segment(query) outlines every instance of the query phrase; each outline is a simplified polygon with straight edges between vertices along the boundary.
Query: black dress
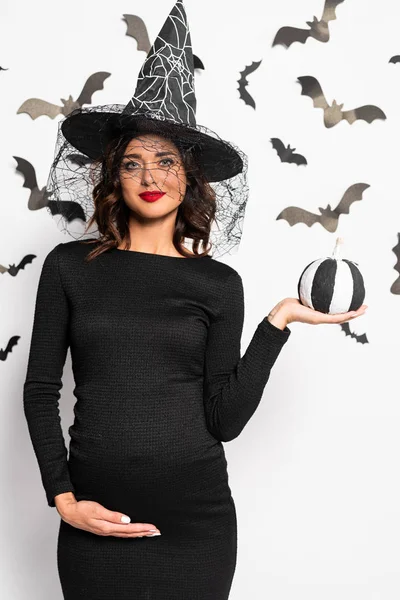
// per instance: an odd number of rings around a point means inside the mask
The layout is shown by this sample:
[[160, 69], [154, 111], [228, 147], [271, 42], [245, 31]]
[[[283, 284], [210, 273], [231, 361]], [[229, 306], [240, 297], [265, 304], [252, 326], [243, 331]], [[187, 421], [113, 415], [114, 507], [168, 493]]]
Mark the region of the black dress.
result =
[[[133, 522], [151, 522], [160, 529], [161, 536], [137, 538], [104, 537], [72, 526], [60, 519], [57, 552], [58, 570], [65, 600], [227, 600], [236, 567], [237, 528], [235, 507], [228, 481], [227, 464], [222, 443], [237, 437], [259, 404], [272, 367], [292, 331], [279, 329], [263, 317], [242, 357], [240, 347], [244, 315], [244, 297], [241, 277], [233, 268], [210, 257], [186, 258], [112, 249], [86, 264], [84, 257], [94, 247], [75, 240], [57, 245], [45, 258], [38, 287], [28, 367], [24, 388], [24, 409], [49, 506], [54, 507], [54, 496], [72, 490], [78, 500], [95, 500], [107, 508], [127, 514]], [[68, 456], [57, 409], [67, 348], [70, 347], [75, 387], [74, 424], [69, 428], [70, 440]]]

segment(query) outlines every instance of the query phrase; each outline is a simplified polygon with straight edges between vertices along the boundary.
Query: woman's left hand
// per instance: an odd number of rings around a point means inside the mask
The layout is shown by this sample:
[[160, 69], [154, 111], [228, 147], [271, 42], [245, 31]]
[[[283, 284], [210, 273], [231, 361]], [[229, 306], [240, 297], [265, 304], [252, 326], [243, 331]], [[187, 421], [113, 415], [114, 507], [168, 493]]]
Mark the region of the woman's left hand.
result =
[[315, 310], [303, 305], [297, 298], [285, 298], [276, 305], [271, 311], [268, 316], [271, 322], [278, 321], [288, 324], [292, 322], [301, 322], [311, 324], [334, 323], [338, 324], [346, 322], [364, 314], [368, 306], [364, 304], [356, 311], [352, 311], [336, 314], [328, 314]]

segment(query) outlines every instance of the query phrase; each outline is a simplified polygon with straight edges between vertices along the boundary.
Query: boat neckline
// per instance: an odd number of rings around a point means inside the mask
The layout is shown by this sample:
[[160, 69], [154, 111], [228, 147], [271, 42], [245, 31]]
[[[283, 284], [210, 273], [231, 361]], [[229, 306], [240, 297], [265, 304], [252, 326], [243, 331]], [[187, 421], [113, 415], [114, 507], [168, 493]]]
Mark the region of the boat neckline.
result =
[[[158, 257], [163, 259], [165, 258], [170, 259], [183, 260], [188, 257], [184, 257], [165, 255], [156, 253], [152, 253], [134, 250], [130, 250], [120, 249], [115, 247], [111, 250], [118, 252], [128, 254], [143, 255], [145, 258], [146, 256], [153, 257]], [[194, 260], [198, 260], [204, 258], [212, 258], [211, 256], [207, 255], [196, 258], [194, 257], [193, 256]]]

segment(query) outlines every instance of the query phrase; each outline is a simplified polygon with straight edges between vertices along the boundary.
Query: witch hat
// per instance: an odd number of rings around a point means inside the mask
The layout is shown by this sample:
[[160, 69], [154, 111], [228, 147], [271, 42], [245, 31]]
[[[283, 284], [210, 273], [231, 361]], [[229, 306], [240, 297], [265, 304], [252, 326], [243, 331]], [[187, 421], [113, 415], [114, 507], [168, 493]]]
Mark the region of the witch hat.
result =
[[125, 107], [121, 110], [121, 105], [106, 105], [87, 109], [79, 108], [71, 112], [63, 122], [61, 128], [66, 140], [85, 155], [96, 160], [104, 154], [108, 143], [128, 128], [132, 134], [146, 132], [166, 133], [168, 138], [176, 138], [182, 146], [188, 146], [196, 151], [196, 156], [206, 178], [209, 182], [225, 180], [235, 176], [243, 170], [243, 161], [240, 153], [233, 146], [206, 128], [196, 124], [196, 102], [194, 82], [194, 65], [190, 34], [186, 14], [182, 0], [177, 0], [148, 54], [140, 70], [134, 95]]

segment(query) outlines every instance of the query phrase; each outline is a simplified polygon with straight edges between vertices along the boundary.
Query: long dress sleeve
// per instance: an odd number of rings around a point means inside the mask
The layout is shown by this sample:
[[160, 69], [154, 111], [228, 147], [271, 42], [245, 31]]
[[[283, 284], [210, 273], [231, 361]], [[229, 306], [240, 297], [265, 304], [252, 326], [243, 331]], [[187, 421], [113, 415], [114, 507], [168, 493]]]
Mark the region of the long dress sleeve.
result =
[[70, 479], [67, 460], [67, 451], [60, 422], [59, 406], [60, 390], [62, 386], [62, 377], [68, 346], [68, 331], [69, 307], [60, 276], [58, 256], [58, 245], [48, 253], [43, 264], [38, 286], [27, 371], [23, 389], [24, 412], [26, 417], [30, 436], [38, 463], [49, 507], [55, 507], [54, 496], [63, 492], [75, 491]]
[[226, 442], [232, 440], [238, 436], [255, 411], [261, 399], [272, 368], [283, 346], [292, 332], [287, 326], [283, 330], [270, 323], [267, 316], [260, 322], [245, 352], [241, 358], [241, 340], [244, 318], [244, 295], [242, 279], [236, 271], [228, 277], [218, 313], [209, 323], [204, 368], [204, 404], [207, 427], [213, 436], [218, 440]]

